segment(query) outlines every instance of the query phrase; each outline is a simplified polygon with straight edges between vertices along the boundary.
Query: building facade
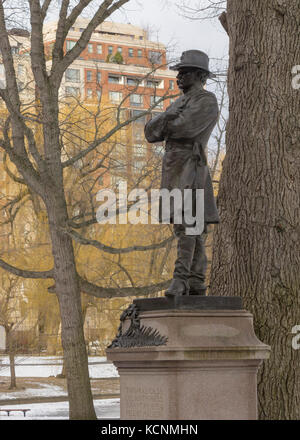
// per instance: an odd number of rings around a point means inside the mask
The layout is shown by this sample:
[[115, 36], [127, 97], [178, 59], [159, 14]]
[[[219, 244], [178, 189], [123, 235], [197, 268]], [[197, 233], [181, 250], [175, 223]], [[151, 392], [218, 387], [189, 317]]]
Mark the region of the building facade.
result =
[[[71, 94], [80, 95], [82, 99], [87, 100], [98, 98], [103, 94], [108, 95], [110, 103], [117, 104], [124, 100], [124, 107], [139, 108], [147, 109], [156, 100], [170, 92], [171, 96], [177, 90], [174, 72], [168, 69], [167, 65], [166, 48], [163, 44], [148, 40], [146, 31], [139, 27], [127, 24], [104, 22], [94, 31], [88, 44], [81, 54], [66, 71], [61, 89], [66, 95]], [[89, 23], [89, 19], [77, 19], [76, 25], [72, 27], [66, 39], [65, 46], [66, 52], [72, 49]], [[52, 22], [44, 25], [45, 48], [48, 59], [51, 60], [51, 54], [55, 41], [57, 22]], [[169, 98], [162, 103], [158, 105], [158, 110], [163, 110], [171, 103]]]
[[[163, 44], [151, 41], [147, 38], [147, 34], [142, 28], [126, 24], [104, 22], [95, 30], [87, 46], [80, 55], [65, 72], [60, 91], [61, 107], [68, 105], [68, 99], [77, 99], [82, 108], [90, 109], [92, 113], [97, 106], [108, 109], [112, 114], [110, 124], [115, 124], [116, 110], [121, 110], [122, 118], [137, 117], [152, 107], [152, 115], [165, 110], [179, 92], [176, 83], [176, 74], [168, 69], [167, 62], [166, 48]], [[95, 192], [101, 187], [112, 187], [121, 180], [134, 180], [149, 162], [152, 153], [158, 153], [158, 165], [160, 161], [162, 145], [149, 145], [144, 138], [144, 126], [148, 115], [143, 115], [130, 124], [113, 139], [113, 150], [107, 161], [108, 172], [101, 178], [101, 172], [92, 175], [98, 179], [99, 185], [95, 187]], [[31, 287], [32, 291], [39, 290], [46, 296], [48, 303], [42, 298], [36, 303], [18, 329], [25, 334], [20, 338], [20, 345], [36, 345], [32, 342], [38, 338], [40, 348], [54, 354], [59, 344], [59, 322], [55, 319], [58, 314], [54, 301], [47, 293], [45, 284], [40, 283], [37, 287]], [[87, 308], [85, 330], [87, 342], [100, 341], [101, 350], [114, 337], [119, 321], [120, 312], [132, 298], [125, 299], [116, 298], [109, 300], [99, 300], [95, 306]], [[11, 36], [11, 45], [14, 56], [19, 87], [25, 103], [37, 98], [30, 64], [30, 36], [16, 31]], [[15, 218], [20, 237], [28, 237], [28, 251], [35, 240], [39, 243], [47, 243], [47, 234], [45, 226], [45, 236], [38, 237], [34, 224], [24, 216]], [[51, 64], [52, 49], [55, 42], [57, 22], [51, 22], [44, 25], [44, 43], [47, 65], [50, 70]], [[72, 49], [89, 23], [87, 19], [78, 19], [66, 38], [64, 52]], [[6, 187], [5, 192], [11, 195], [19, 194], [19, 187], [1, 171], [2, 188]], [[125, 260], [125, 265], [137, 264], [145, 270], [148, 261], [132, 255], [132, 263]], [[1, 249], [8, 252], [11, 248], [10, 237], [6, 242], [2, 241]], [[70, 173], [76, 174], [81, 166], [80, 162], [70, 169]], [[0, 61], [0, 82], [5, 80], [3, 69]], [[97, 149], [92, 159], [96, 163], [99, 158]], [[119, 285], [126, 285], [126, 280], [118, 279]], [[123, 233], [123, 241], [129, 237], [131, 233]], [[90, 128], [87, 123], [82, 130], [87, 132]], [[46, 261], [42, 251], [40, 260]], [[75, 144], [80, 136], [74, 136]], [[81, 212], [75, 208], [74, 215]], [[8, 225], [7, 236], [11, 236]], [[25, 285], [25, 296], [29, 293]], [[73, 139], [69, 139], [72, 148]], [[27, 335], [29, 343], [25, 342]], [[113, 237], [113, 232], [108, 232]], [[32, 230], [32, 238], [29, 237]]]

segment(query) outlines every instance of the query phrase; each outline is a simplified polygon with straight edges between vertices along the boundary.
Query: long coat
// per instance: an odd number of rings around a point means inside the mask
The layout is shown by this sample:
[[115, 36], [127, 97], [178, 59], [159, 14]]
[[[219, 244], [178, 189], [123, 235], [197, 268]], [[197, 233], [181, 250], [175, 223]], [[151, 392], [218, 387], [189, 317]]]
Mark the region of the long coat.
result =
[[[180, 97], [164, 112], [155, 117], [148, 122], [145, 127], [145, 135], [148, 142], [152, 143], [166, 141], [165, 152], [163, 159], [161, 188], [166, 188], [170, 190], [177, 188], [182, 190], [187, 188], [194, 189], [204, 189], [204, 219], [205, 223], [219, 223], [219, 217], [213, 193], [212, 181], [209, 173], [205, 151], [207, 144], [209, 138], [218, 118], [219, 112], [217, 101], [214, 94], [205, 90], [201, 87], [194, 87], [185, 94]], [[179, 111], [179, 116], [170, 121], [166, 121], [166, 114], [171, 110], [175, 110]]]

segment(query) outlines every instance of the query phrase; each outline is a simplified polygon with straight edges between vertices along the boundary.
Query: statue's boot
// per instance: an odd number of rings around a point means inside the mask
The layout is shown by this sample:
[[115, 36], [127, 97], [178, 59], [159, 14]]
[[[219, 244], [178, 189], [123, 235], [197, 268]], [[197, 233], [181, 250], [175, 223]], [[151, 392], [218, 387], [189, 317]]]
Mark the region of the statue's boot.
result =
[[196, 236], [196, 242], [194, 254], [193, 259], [191, 266], [189, 280], [189, 287], [190, 285], [189, 295], [205, 295], [207, 288], [205, 284], [205, 278], [207, 266], [207, 259], [205, 251], [205, 242], [204, 235]]
[[196, 240], [196, 236], [191, 236], [181, 233], [175, 235], [179, 236], [177, 248], [177, 258], [174, 270], [173, 279], [169, 287], [165, 292], [165, 296], [172, 296], [189, 295], [189, 282], [188, 282], [195, 246]]

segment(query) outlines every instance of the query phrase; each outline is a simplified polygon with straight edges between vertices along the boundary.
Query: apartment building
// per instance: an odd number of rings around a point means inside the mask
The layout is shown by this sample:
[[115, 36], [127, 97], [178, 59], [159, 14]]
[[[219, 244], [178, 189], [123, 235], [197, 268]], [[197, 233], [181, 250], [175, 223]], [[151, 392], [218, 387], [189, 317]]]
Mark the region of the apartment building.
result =
[[[142, 28], [128, 24], [104, 22], [95, 29], [87, 46], [80, 55], [65, 72], [61, 87], [60, 94], [62, 101], [64, 97], [77, 97], [87, 105], [99, 101], [116, 106], [121, 105], [123, 114], [127, 118], [138, 115], [142, 111], [156, 104], [153, 113], [165, 110], [179, 92], [176, 82], [176, 73], [168, 69], [165, 44], [147, 39], [147, 32]], [[25, 98], [32, 99], [36, 93], [30, 65], [30, 36], [27, 31], [19, 29], [11, 29], [10, 41], [16, 64], [16, 70], [19, 88]], [[149, 149], [143, 134], [143, 128], [147, 118], [140, 118], [130, 125], [130, 134], [125, 142], [130, 143], [132, 148], [126, 153], [135, 156], [132, 159], [140, 170], [144, 163], [143, 157]], [[48, 68], [50, 68], [52, 51], [56, 37], [57, 21], [44, 24], [44, 44]], [[89, 23], [89, 19], [79, 18], [68, 34], [64, 48], [66, 52], [72, 49]], [[0, 86], [5, 87], [5, 78], [3, 66], [0, 61]], [[158, 152], [162, 148], [158, 145]]]
[[[125, 117], [137, 116], [161, 99], [151, 114], [165, 110], [179, 92], [176, 83], [176, 73], [167, 67], [166, 47], [161, 43], [149, 40], [146, 32], [142, 28], [128, 24], [104, 22], [95, 30], [87, 46], [80, 55], [65, 72], [60, 90], [61, 106], [70, 98], [76, 97], [86, 107], [98, 104], [116, 108], [120, 103]], [[94, 188], [96, 193], [100, 186], [110, 187], [124, 179], [130, 180], [133, 174], [142, 173], [144, 168], [149, 162], [150, 156], [154, 151], [157, 155], [157, 164], [161, 163], [161, 144], [149, 145], [144, 138], [144, 127], [147, 117], [141, 117], [134, 122], [121, 134], [120, 143], [115, 146], [110, 158], [109, 170], [102, 179], [101, 172], [92, 174], [100, 183]], [[25, 101], [33, 101], [36, 91], [30, 64], [30, 34], [15, 29], [9, 37], [14, 57], [19, 88]], [[108, 341], [113, 338], [119, 319], [119, 309], [123, 308], [127, 299], [115, 299], [105, 302], [103, 307], [105, 311], [101, 313], [92, 308], [87, 311], [87, 340], [93, 340], [101, 337]], [[52, 344], [49, 335], [53, 336], [53, 345], [57, 345], [57, 332], [54, 309], [52, 304], [53, 317], [49, 311], [45, 316], [46, 324], [39, 325], [39, 333], [47, 337], [47, 348]], [[48, 69], [51, 65], [51, 55], [56, 36], [57, 22], [48, 22], [44, 27], [45, 54]], [[65, 44], [65, 51], [71, 50], [90, 20], [80, 18], [69, 32]], [[20, 327], [20, 331], [30, 340], [29, 335], [38, 319], [38, 308], [34, 308]], [[18, 217], [17, 225], [20, 236], [28, 235], [34, 227], [23, 218]], [[6, 173], [0, 173], [0, 177], [9, 181], [6, 192], [13, 195], [18, 191], [16, 183], [6, 178]], [[0, 59], [0, 80], [5, 81], [4, 70]], [[2, 240], [2, 249], [9, 251], [9, 241]], [[132, 265], [147, 264], [140, 261], [135, 259]], [[92, 159], [97, 161], [97, 150]], [[72, 167], [70, 172], [75, 174], [76, 170]], [[117, 317], [112, 324], [112, 315]], [[26, 295], [29, 290], [26, 284]], [[26, 345], [21, 337], [22, 345]], [[9, 234], [9, 224], [6, 232]], [[75, 208], [74, 215], [78, 215]], [[41, 327], [45, 328], [42, 333]], [[7, 184], [3, 181], [1, 185]], [[80, 166], [79, 162], [75, 167]]]
[[[139, 27], [127, 24], [104, 22], [94, 31], [90, 41], [79, 57], [66, 72], [62, 86], [66, 94], [75, 94], [86, 100], [100, 97], [101, 93], [108, 95], [111, 103], [118, 103], [126, 97], [126, 91], [134, 89], [134, 93], [124, 103], [124, 107], [141, 108], [148, 108], [155, 100], [164, 95], [168, 91], [176, 91], [175, 73], [167, 68], [166, 48], [163, 44], [148, 40], [146, 31]], [[67, 37], [65, 45], [65, 52], [73, 48], [90, 21], [82, 18], [77, 20], [76, 25], [72, 27]], [[52, 22], [44, 25], [44, 34], [46, 52], [51, 59], [51, 50], [55, 42], [55, 35], [57, 22]], [[167, 100], [158, 107], [162, 110], [169, 104], [171, 100]]]
[[[66, 71], [62, 82], [61, 91], [62, 99], [69, 96], [78, 98], [87, 105], [101, 100], [107, 105], [122, 107], [123, 115], [127, 118], [139, 115], [141, 111], [145, 110], [154, 105], [153, 113], [164, 111], [175, 98], [171, 97], [179, 93], [176, 81], [176, 73], [168, 69], [165, 44], [147, 39], [147, 32], [142, 28], [128, 24], [105, 22], [95, 29], [87, 46], [80, 55]], [[128, 143], [126, 150], [127, 163], [118, 163], [121, 174], [131, 175], [132, 169], [141, 170], [146, 163], [150, 150], [157, 148], [158, 153], [161, 153], [161, 145], [151, 146], [145, 141], [143, 129], [146, 121], [145, 117], [136, 120], [130, 127], [130, 132], [127, 131], [127, 138], [120, 149], [124, 153], [124, 143]], [[64, 50], [67, 51], [72, 49], [89, 23], [88, 19], [80, 18], [70, 30], [66, 39]], [[47, 59], [50, 66], [52, 49], [55, 43], [57, 22], [48, 22], [44, 27], [45, 50]], [[111, 183], [117, 183], [121, 177], [111, 172]], [[106, 178], [105, 185], [109, 183]]]

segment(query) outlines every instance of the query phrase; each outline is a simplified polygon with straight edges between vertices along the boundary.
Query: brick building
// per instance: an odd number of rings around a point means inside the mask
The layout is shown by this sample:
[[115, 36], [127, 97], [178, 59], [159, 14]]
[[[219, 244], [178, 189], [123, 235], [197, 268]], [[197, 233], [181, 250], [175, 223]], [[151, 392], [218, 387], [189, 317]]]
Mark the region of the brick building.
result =
[[[142, 29], [133, 25], [104, 22], [94, 32], [87, 47], [65, 72], [61, 87], [61, 106], [67, 101], [63, 98], [76, 97], [87, 107], [98, 102], [113, 109], [120, 104], [126, 117], [136, 116], [142, 111], [148, 110], [157, 100], [161, 100], [151, 113], [164, 111], [173, 99], [170, 95], [177, 95], [179, 91], [176, 84], [176, 73], [167, 68], [166, 47], [160, 43], [148, 40], [146, 32]], [[123, 154], [126, 160], [123, 164], [118, 160], [119, 173], [108, 172], [102, 182], [103, 186], [110, 186], [118, 182], [120, 178], [130, 178], [134, 170], [141, 171], [151, 153], [156, 147], [160, 153], [161, 145], [148, 145], [144, 137], [144, 126], [146, 117], [138, 119], [127, 127], [118, 149], [116, 144], [114, 151], [119, 158]], [[118, 298], [108, 301], [98, 301], [98, 308], [88, 308], [85, 328], [87, 340], [92, 341], [101, 337], [101, 342], [112, 340], [119, 322], [119, 311], [128, 300]], [[10, 37], [17, 69], [18, 81], [24, 100], [31, 100], [35, 95], [35, 90], [28, 53], [30, 49], [30, 36], [26, 34], [19, 35], [15, 33]], [[55, 317], [56, 308], [49, 305], [44, 322], [41, 318], [38, 306], [33, 308], [20, 328], [20, 332], [34, 332], [39, 334], [40, 339], [48, 339], [40, 345], [54, 353], [50, 347], [58, 344], [56, 335], [59, 331]], [[45, 23], [44, 30], [45, 51], [47, 62], [47, 68], [51, 68], [51, 52], [55, 41], [57, 22]], [[88, 23], [88, 19], [78, 19], [66, 38], [65, 51], [71, 50]], [[25, 236], [26, 227], [33, 228], [30, 222], [26, 223], [24, 219], [18, 217], [17, 224], [20, 236]], [[14, 193], [10, 186], [16, 184], [9, 181], [7, 192]], [[4, 80], [4, 73], [0, 63], [0, 80]], [[6, 244], [2, 243], [7, 251], [10, 247], [8, 239]], [[76, 169], [71, 167], [71, 173], [76, 173]], [[4, 179], [7, 179], [6, 173], [1, 173]], [[49, 311], [53, 307], [53, 317]], [[7, 182], [0, 182], [3, 187]], [[138, 264], [135, 256], [134, 264]]]
[[[135, 108], [148, 108], [155, 98], [162, 97], [167, 91], [174, 92], [176, 88], [175, 73], [167, 68], [166, 48], [163, 44], [147, 40], [147, 33], [142, 28], [127, 24], [104, 22], [95, 30], [89, 43], [78, 58], [66, 72], [62, 86], [66, 94], [80, 94], [81, 98], [87, 100], [99, 97], [101, 93], [109, 96], [109, 100], [113, 103], [118, 103], [126, 96], [126, 92], [134, 89], [134, 93], [124, 102], [124, 106]], [[81, 18], [76, 21], [76, 25], [72, 27], [66, 39], [65, 50], [71, 50], [90, 20]], [[44, 25], [44, 33], [46, 52], [51, 59], [51, 50], [55, 42], [55, 35], [57, 22], [51, 22]], [[163, 110], [171, 101], [167, 100], [158, 107]]]

